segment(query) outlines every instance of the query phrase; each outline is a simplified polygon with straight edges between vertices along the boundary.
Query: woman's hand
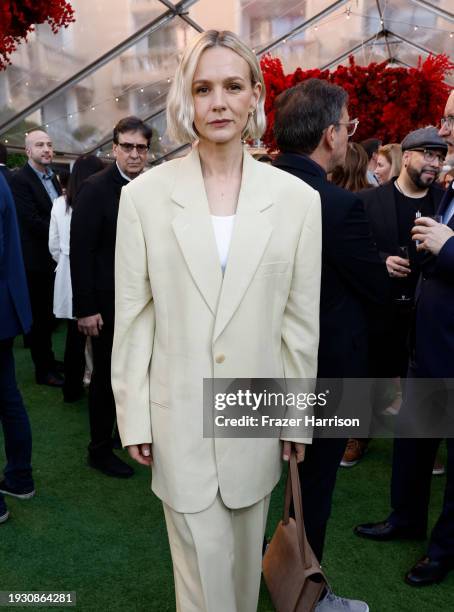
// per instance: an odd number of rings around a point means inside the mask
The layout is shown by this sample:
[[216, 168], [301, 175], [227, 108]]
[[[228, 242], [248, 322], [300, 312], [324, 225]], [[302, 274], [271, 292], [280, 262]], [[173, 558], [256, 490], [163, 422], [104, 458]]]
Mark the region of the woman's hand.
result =
[[131, 445], [126, 447], [130, 457], [140, 464], [148, 466], [152, 465], [153, 461], [152, 456], [152, 445], [148, 443], [137, 445]]
[[287, 441], [283, 441], [283, 453], [282, 457], [284, 461], [289, 461], [291, 452], [292, 444], [293, 444], [296, 455], [297, 463], [303, 462], [305, 455], [305, 443], [299, 443]]

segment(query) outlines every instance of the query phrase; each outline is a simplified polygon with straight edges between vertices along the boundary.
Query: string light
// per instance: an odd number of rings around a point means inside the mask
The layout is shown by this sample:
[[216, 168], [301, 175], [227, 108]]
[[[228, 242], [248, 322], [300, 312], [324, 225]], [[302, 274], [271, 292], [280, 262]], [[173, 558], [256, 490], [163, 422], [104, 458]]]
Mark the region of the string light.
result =
[[[345, 10], [340, 12], [336, 15], [320, 22], [313, 27], [315, 33], [320, 27], [340, 18], [345, 14], [346, 19], [350, 19], [351, 15], [368, 19], [379, 19], [382, 29], [385, 24], [382, 16], [368, 15], [353, 11], [349, 5]], [[396, 23], [410, 27], [415, 31], [422, 29], [432, 30], [438, 32], [449, 34], [450, 39], [454, 39], [454, 31], [447, 31], [446, 29], [438, 28], [421, 24], [416, 25], [395, 20], [387, 19], [387, 23]], [[134, 92], [140, 91], [140, 93], [144, 93], [144, 88], [154, 86], [162, 81], [147, 83], [144, 87], [126, 89], [117, 96], [113, 98], [108, 98], [97, 103], [97, 107], [112, 100], [119, 104], [121, 97]], [[90, 107], [92, 112], [97, 108], [94, 106], [89, 106], [80, 110], [53, 120], [49, 123], [45, 124], [46, 130], [52, 124], [72, 118], [76, 115], [84, 114]], [[28, 132], [22, 133], [17, 132], [13, 134], [14, 137], [27, 136]], [[171, 84], [172, 78], [168, 77], [166, 80], [167, 84]], [[282, 41], [283, 45], [287, 43], [289, 39], [285, 38]], [[12, 98], [8, 98], [8, 104], [13, 104]], [[157, 90], [157, 96], [161, 96], [161, 90]], [[179, 53], [177, 57], [181, 59], [183, 53]], [[253, 49], [254, 54], [258, 53], [258, 49]], [[29, 87], [28, 80], [24, 85]], [[144, 102], [143, 106], [148, 105]]]

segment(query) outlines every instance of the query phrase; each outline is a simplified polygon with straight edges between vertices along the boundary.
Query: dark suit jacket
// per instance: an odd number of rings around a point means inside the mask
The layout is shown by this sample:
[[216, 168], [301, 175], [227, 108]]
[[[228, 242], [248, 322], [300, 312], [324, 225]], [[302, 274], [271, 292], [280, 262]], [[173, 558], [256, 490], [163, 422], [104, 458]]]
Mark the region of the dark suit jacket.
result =
[[319, 192], [321, 199], [322, 221], [322, 264], [320, 318], [320, 337], [318, 361], [318, 377], [359, 377], [368, 375], [367, 333], [368, 329], [367, 309], [370, 305], [386, 304], [389, 299], [389, 283], [385, 266], [379, 259], [376, 247], [371, 237], [368, 223], [362, 203], [357, 196], [329, 182], [323, 169], [304, 155], [286, 153], [278, 156], [274, 165], [299, 177]]
[[16, 212], [11, 192], [4, 178], [0, 173], [0, 340], [13, 337], [19, 334], [28, 332], [31, 326], [31, 311], [23, 261]]
[[[30, 165], [26, 163], [23, 168], [14, 173], [10, 184], [16, 206], [19, 223], [25, 267], [27, 271], [51, 273], [54, 269], [55, 265], [50, 254], [48, 245], [50, 218], [53, 203], [42, 183]], [[52, 181], [59, 195], [61, 194], [61, 188], [55, 176]]]
[[[421, 279], [417, 290], [414, 363], [412, 364], [413, 374], [419, 377], [445, 377], [454, 378], [454, 237], [451, 237], [445, 244], [437, 257], [430, 258], [424, 265]], [[452, 184], [445, 194], [437, 213], [443, 215], [454, 194]], [[454, 230], [454, 216], [447, 225]]]
[[[397, 255], [399, 246], [398, 227], [396, 208], [395, 189], [392, 181], [378, 187], [361, 191], [358, 195], [364, 203], [367, 215], [368, 215], [372, 234], [379, 250], [380, 257], [384, 261], [391, 255]], [[435, 183], [430, 188], [428, 193], [432, 203], [433, 214], [435, 214], [445, 191]]]
[[114, 311], [114, 264], [117, 218], [121, 188], [128, 183], [121, 175], [115, 163], [92, 176], [84, 182], [75, 200], [71, 223], [70, 251], [71, 273], [73, 296], [73, 313], [78, 318], [89, 316], [99, 313], [108, 321], [113, 323]]

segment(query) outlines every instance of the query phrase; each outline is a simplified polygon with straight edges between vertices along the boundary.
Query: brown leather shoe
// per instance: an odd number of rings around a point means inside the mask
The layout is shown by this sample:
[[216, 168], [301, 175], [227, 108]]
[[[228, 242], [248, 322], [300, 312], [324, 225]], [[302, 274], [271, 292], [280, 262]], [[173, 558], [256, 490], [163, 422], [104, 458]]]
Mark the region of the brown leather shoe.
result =
[[52, 387], [62, 387], [64, 383], [64, 378], [56, 372], [50, 372], [45, 375], [36, 377], [36, 383], [40, 385], [46, 385]]
[[370, 440], [354, 439], [349, 439], [347, 443], [346, 449], [343, 457], [340, 464], [343, 467], [352, 467], [358, 463], [362, 458], [367, 449]]

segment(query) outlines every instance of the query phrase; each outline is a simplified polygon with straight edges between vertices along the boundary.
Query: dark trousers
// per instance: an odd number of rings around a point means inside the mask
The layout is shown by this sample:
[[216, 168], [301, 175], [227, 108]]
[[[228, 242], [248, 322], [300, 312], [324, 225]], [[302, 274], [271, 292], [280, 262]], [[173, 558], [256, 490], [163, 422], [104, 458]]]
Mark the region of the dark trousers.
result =
[[[391, 500], [392, 512], [389, 519], [393, 524], [423, 532], [427, 530], [428, 513], [433, 465], [441, 439], [440, 437], [396, 438], [394, 444], [391, 490]], [[428, 552], [429, 556], [437, 560], [446, 559], [454, 560], [454, 438], [447, 438], [448, 456], [446, 470], [446, 485], [442, 511], [430, 537]], [[402, 407], [398, 417], [397, 428], [408, 433], [410, 427], [414, 428], [416, 434], [421, 427], [417, 428], [415, 422], [421, 423], [430, 436], [430, 427], [437, 417], [437, 403], [421, 402], [421, 385], [415, 384], [421, 382], [412, 378], [412, 371], [410, 368]], [[425, 405], [427, 414], [422, 414]]]
[[49, 372], [54, 370], [54, 366], [55, 358], [52, 349], [52, 334], [54, 326], [53, 303], [54, 274], [51, 270], [46, 272], [38, 271], [27, 271], [27, 277], [33, 320], [31, 331], [29, 335], [29, 343], [32, 359], [34, 363], [36, 376], [38, 379], [46, 376]]
[[335, 439], [320, 439], [314, 438], [312, 444], [306, 446], [306, 455], [304, 461], [298, 465], [301, 483], [304, 518], [306, 532], [308, 540], [320, 563], [322, 559], [327, 523], [331, 513], [332, 498], [336, 481], [336, 476], [345, 448], [347, 439], [343, 438]]
[[[427, 528], [428, 512], [433, 465], [441, 439], [421, 439], [396, 439], [394, 443], [393, 468], [391, 490], [391, 503], [393, 510], [389, 520], [394, 524], [425, 532]], [[442, 511], [430, 537], [428, 552], [429, 556], [437, 560], [446, 559], [454, 560], [454, 439], [450, 438], [447, 442], [448, 455], [447, 468], [447, 480]]]
[[106, 452], [112, 448], [112, 435], [116, 417], [115, 403], [111, 383], [111, 358], [113, 339], [113, 322], [104, 319], [104, 325], [98, 337], [92, 337], [93, 363], [93, 369], [89, 391], [89, 413], [91, 440], [89, 446], [89, 452], [93, 454]]
[[83, 380], [85, 369], [85, 353], [86, 337], [78, 331], [77, 320], [68, 320], [64, 358], [64, 363], [65, 379], [63, 387], [63, 395], [66, 397], [77, 396], [83, 390]]
[[13, 352], [13, 339], [2, 339], [0, 343], [0, 415], [4, 436], [5, 451], [7, 462], [4, 472], [6, 484], [13, 488], [24, 489], [33, 488], [33, 484], [31, 462], [32, 442], [30, 423], [16, 382]]

